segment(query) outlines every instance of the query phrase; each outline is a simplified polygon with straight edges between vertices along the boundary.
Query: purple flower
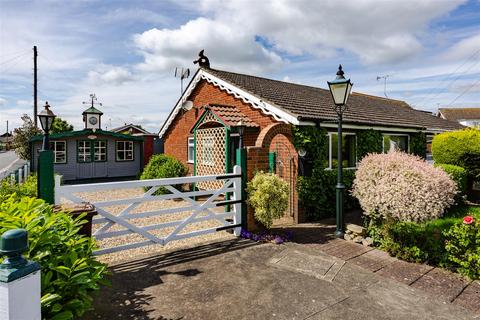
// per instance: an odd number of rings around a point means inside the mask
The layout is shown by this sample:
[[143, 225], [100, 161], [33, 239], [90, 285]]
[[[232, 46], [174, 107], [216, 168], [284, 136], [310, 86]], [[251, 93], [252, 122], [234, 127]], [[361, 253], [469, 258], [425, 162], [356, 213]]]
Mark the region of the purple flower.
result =
[[275, 245], [276, 244], [280, 244], [284, 243], [284, 241], [280, 236], [276, 236], [274, 240]]

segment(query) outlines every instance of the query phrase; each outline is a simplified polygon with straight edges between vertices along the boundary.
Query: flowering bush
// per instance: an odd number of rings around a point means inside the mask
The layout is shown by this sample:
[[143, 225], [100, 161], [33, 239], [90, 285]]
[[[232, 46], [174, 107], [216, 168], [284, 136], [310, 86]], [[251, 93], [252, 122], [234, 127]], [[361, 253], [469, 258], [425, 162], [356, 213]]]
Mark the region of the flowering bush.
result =
[[456, 224], [443, 233], [446, 238], [446, 244], [445, 248], [447, 252], [447, 265], [455, 269], [460, 273], [474, 279], [480, 279], [480, 224], [473, 216], [465, 216], [463, 221]]
[[262, 232], [258, 234], [250, 232], [246, 230], [242, 229], [241, 232], [241, 237], [246, 239], [250, 239], [256, 242], [270, 242], [276, 244], [283, 244], [284, 242], [291, 241], [293, 237], [293, 235], [289, 230], [285, 231], [283, 235], [275, 234], [271, 234], [263, 232]]
[[251, 181], [247, 184], [248, 202], [255, 210], [255, 218], [267, 228], [270, 228], [274, 219], [281, 218], [288, 206], [288, 187], [287, 183], [277, 176], [269, 173], [258, 172]]
[[440, 217], [448, 207], [454, 203], [454, 199], [457, 189], [455, 182], [442, 170], [434, 167], [418, 157], [400, 152], [391, 152], [387, 154], [370, 154], [363, 158], [359, 164], [353, 186], [352, 194], [358, 199], [365, 215], [383, 219], [393, 219], [401, 221], [412, 221], [419, 222], [431, 220]]

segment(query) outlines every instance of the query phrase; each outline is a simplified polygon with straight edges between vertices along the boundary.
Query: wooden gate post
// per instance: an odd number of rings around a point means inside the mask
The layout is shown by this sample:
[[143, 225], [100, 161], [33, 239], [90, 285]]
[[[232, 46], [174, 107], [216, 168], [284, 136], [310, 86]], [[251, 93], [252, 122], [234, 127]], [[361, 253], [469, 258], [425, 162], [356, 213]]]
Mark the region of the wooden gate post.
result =
[[241, 168], [242, 179], [241, 194], [241, 199], [243, 202], [241, 208], [242, 225], [242, 229], [247, 230], [247, 210], [246, 199], [247, 195], [246, 193], [247, 171], [247, 152], [246, 148], [240, 148], [236, 150], [236, 162]]

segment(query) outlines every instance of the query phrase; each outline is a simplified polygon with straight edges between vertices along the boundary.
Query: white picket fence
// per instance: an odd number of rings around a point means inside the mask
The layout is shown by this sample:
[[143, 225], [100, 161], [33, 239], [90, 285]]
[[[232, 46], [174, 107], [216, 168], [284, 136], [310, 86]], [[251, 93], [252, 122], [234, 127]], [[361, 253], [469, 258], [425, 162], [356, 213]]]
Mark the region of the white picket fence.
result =
[[[234, 229], [234, 234], [239, 236], [241, 229], [241, 208], [242, 204], [241, 193], [241, 170], [240, 166], [235, 166], [232, 174], [201, 176], [192, 176], [175, 178], [87, 184], [75, 185], [61, 185], [61, 176], [55, 176], [55, 204], [60, 204], [63, 198], [77, 204], [86, 203], [77, 193], [140, 188], [149, 188], [142, 196], [125, 199], [92, 202], [98, 214], [93, 221], [94, 225], [102, 225], [93, 233], [97, 240], [135, 234], [141, 235], [143, 240], [135, 242], [97, 250], [94, 254], [103, 254], [155, 244], [164, 245], [175, 240], [184, 239], [228, 229]], [[168, 200], [183, 199], [189, 205], [144, 212], [131, 212], [141, 204], [149, 201]], [[181, 214], [179, 213], [192, 212], [186, 218], [155, 224], [137, 226], [129, 220], [164, 215]], [[186, 185], [208, 181], [224, 181], [223, 186], [213, 190], [179, 191], [174, 185]], [[215, 220], [221, 226], [181, 233], [189, 225], [208, 220]], [[174, 227], [174, 229], [165, 236], [154, 235], [151, 231]], [[108, 211], [107, 207], [127, 205], [120, 213], [114, 214]], [[158, 195], [153, 194], [161, 187], [165, 188], [171, 193]], [[215, 212], [211, 209], [229, 206], [229, 211], [221, 212]], [[119, 225], [124, 228], [120, 230], [109, 230], [115, 225]], [[197, 201], [195, 197], [202, 197], [202, 201]], [[232, 196], [227, 201], [227, 193]]]

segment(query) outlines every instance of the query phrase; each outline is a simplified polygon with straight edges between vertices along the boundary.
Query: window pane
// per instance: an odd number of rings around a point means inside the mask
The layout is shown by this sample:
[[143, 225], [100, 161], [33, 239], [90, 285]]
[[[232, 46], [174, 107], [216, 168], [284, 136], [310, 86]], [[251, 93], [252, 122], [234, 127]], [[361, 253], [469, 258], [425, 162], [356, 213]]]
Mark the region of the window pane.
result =
[[[342, 167], [347, 168], [356, 167], [356, 135], [343, 135], [342, 144]], [[331, 146], [332, 161], [331, 168], [338, 168], [338, 134], [332, 134], [331, 139]]]
[[90, 141], [79, 141], [78, 144], [78, 151], [77, 149], [78, 161], [81, 162], [91, 162], [91, 154]]
[[406, 136], [385, 135], [384, 135], [384, 151], [385, 153], [396, 150], [399, 151], [408, 152], [408, 137]]

